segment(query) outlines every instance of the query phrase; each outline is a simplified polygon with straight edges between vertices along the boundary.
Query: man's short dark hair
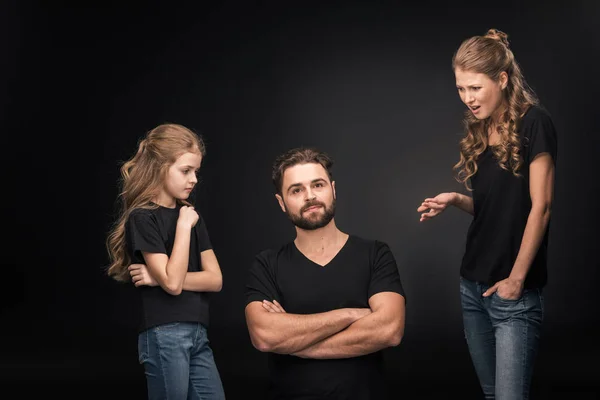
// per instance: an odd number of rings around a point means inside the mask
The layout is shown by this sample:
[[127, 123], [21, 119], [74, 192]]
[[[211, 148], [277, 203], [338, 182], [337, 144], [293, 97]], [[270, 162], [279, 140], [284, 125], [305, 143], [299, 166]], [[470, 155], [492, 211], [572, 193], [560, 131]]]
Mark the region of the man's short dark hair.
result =
[[281, 195], [282, 191], [283, 177], [285, 170], [293, 166], [300, 164], [314, 163], [322, 165], [327, 172], [330, 181], [334, 180], [331, 172], [333, 161], [330, 156], [325, 153], [314, 148], [306, 147], [298, 147], [289, 150], [277, 157], [274, 162], [272, 168], [272, 180], [277, 193]]

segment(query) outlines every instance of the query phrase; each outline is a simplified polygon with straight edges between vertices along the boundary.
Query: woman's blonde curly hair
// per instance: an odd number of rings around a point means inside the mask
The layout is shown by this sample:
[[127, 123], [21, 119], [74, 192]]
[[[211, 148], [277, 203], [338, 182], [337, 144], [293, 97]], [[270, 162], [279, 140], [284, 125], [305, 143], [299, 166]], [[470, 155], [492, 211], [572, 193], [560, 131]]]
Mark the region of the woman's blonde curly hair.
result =
[[[520, 176], [519, 171], [523, 162], [520, 152], [521, 143], [517, 131], [522, 117], [531, 106], [538, 104], [538, 99], [534, 92], [527, 84], [511, 50], [505, 33], [495, 29], [490, 29], [485, 35], [472, 37], [464, 41], [454, 55], [452, 61], [453, 71], [459, 70], [485, 74], [494, 81], [498, 81], [502, 72], [506, 72], [508, 76], [508, 81], [503, 93], [506, 108], [495, 127], [501, 140], [498, 145], [494, 145], [491, 149], [501, 168], [511, 171], [515, 176]], [[463, 121], [466, 134], [460, 141], [460, 161], [453, 167], [457, 172], [457, 180], [471, 190], [467, 182], [477, 171], [477, 165], [476, 161], [488, 146], [487, 135], [491, 122], [490, 118], [479, 120], [468, 110]]]

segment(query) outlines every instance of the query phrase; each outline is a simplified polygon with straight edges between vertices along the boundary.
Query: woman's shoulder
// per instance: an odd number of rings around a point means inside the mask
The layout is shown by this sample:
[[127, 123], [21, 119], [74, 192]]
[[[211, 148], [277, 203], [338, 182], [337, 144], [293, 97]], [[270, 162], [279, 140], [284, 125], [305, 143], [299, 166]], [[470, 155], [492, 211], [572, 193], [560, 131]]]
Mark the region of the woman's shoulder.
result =
[[554, 131], [554, 124], [550, 113], [543, 105], [532, 105], [525, 113], [520, 121], [518, 130], [520, 134], [525, 137], [529, 137], [541, 129]]
[[551, 113], [542, 105], [538, 104], [530, 106], [524, 114], [522, 118], [522, 123], [525, 124], [532, 123], [536, 121], [545, 120], [551, 120]]

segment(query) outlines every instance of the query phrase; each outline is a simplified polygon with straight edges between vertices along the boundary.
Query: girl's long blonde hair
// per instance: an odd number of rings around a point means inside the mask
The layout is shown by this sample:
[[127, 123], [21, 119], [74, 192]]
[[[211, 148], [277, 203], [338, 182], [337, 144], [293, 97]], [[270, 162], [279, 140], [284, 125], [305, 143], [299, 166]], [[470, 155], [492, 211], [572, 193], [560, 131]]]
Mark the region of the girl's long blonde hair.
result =
[[[538, 99], [534, 92], [527, 84], [511, 50], [505, 33], [495, 29], [490, 29], [485, 35], [472, 37], [464, 41], [453, 56], [452, 65], [454, 71], [458, 69], [487, 75], [491, 80], [498, 81], [501, 73], [505, 71], [508, 75], [507, 85], [503, 92], [506, 109], [500, 117], [496, 127], [500, 137], [500, 143], [491, 149], [501, 168], [511, 171], [515, 176], [520, 176], [519, 171], [523, 162], [520, 152], [520, 141], [517, 131], [522, 117], [531, 106], [538, 104]], [[457, 172], [456, 179], [471, 190], [467, 182], [477, 171], [476, 159], [487, 149], [487, 135], [492, 119], [479, 120], [467, 109], [463, 122], [466, 134], [460, 141], [460, 161], [453, 167]]]
[[[162, 124], [148, 132], [145, 137], [139, 142], [136, 154], [122, 165], [120, 169], [121, 175], [120, 185], [121, 191], [118, 198], [120, 202], [120, 213], [108, 235], [106, 244], [110, 259], [110, 263], [107, 271], [108, 275], [120, 282], [131, 281], [127, 268], [131, 261], [126, 248], [125, 231], [125, 225], [132, 211], [136, 209], [151, 209], [159, 207], [152, 202], [161, 190], [168, 170], [181, 154], [189, 152], [205, 155], [205, 147], [203, 141], [198, 135], [182, 125], [174, 124]], [[177, 201], [183, 204], [190, 205], [187, 201]]]

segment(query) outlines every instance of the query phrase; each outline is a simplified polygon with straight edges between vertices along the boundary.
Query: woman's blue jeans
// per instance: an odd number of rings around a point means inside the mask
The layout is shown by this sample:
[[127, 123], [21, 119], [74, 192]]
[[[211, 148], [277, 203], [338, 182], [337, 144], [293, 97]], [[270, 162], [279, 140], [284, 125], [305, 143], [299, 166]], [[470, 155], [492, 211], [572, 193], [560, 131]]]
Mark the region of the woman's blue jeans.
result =
[[534, 362], [538, 351], [543, 315], [543, 297], [541, 289], [525, 289], [518, 300], [503, 299], [496, 293], [488, 297], [481, 296], [490, 286], [467, 280], [461, 277], [460, 284], [462, 311], [465, 335], [469, 350], [485, 399], [508, 400], [527, 400], [529, 396]]

